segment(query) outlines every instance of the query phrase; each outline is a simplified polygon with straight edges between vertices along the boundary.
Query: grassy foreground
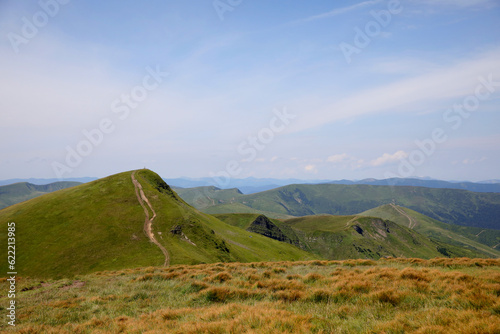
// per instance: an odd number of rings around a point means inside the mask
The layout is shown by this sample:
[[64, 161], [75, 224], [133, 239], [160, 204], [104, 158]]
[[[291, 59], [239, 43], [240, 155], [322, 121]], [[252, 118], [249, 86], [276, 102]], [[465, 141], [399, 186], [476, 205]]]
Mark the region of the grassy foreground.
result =
[[[71, 280], [50, 280], [20, 279], [17, 283], [17, 325], [14, 330], [20, 333], [299, 333], [500, 333], [500, 259], [400, 259], [290, 262], [228, 263], [171, 266], [167, 268], [153, 267], [98, 273], [77, 277]], [[4, 319], [0, 325], [0, 331], [12, 332]], [[6, 296], [0, 297], [1, 313], [5, 314]], [[0, 283], [3, 292], [9, 289], [4, 278]]]

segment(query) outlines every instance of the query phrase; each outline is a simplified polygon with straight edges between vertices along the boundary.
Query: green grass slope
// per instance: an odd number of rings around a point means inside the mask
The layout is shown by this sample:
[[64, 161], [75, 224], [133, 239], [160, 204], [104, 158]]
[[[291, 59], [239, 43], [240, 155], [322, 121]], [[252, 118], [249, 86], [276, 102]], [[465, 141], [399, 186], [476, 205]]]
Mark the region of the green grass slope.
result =
[[494, 230], [448, 224], [436, 220], [409, 209], [403, 207], [391, 205], [385, 205], [360, 213], [360, 215], [367, 216], [372, 216], [390, 220], [408, 228], [411, 224], [412, 229], [434, 240], [473, 250], [487, 257], [500, 257], [500, 251], [492, 247], [499, 247], [500, 241], [500, 230]]
[[[352, 259], [363, 258], [378, 259], [385, 256], [429, 258], [446, 256], [453, 257], [469, 257], [486, 256], [480, 252], [430, 240], [426, 237], [410, 229], [390, 221], [374, 217], [352, 216], [314, 215], [290, 219], [283, 221], [270, 219], [279, 229], [291, 239], [295, 239], [295, 244], [304, 249], [327, 259]], [[220, 214], [215, 216], [229, 224], [244, 228], [248, 228], [259, 215], [253, 214]]]
[[[85, 184], [47, 194], [0, 210], [0, 225], [7, 231], [7, 222], [16, 222], [16, 269], [19, 276], [54, 277], [65, 277], [102, 270], [113, 270], [143, 266], [157, 266], [162, 264], [165, 258], [159, 247], [152, 243], [144, 232], [145, 214], [137, 199], [130, 171]], [[153, 223], [153, 231], [156, 238], [169, 252], [171, 264], [188, 264], [235, 261], [243, 262], [311, 259], [315, 257], [291, 245], [266, 238], [224, 223], [214, 217], [201, 213], [187, 204], [156, 174], [148, 170], [138, 170], [135, 175], [157, 215]], [[7, 233], [1, 233], [0, 244], [7, 245]], [[0, 272], [7, 273], [7, 264], [4, 260], [0, 265]], [[0, 256], [7, 258], [7, 246], [0, 250]], [[181, 231], [182, 235], [171, 231]]]
[[309, 216], [292, 219], [286, 221], [295, 231], [298, 236], [308, 245], [313, 252], [329, 259], [338, 259], [361, 258], [377, 259], [388, 256], [399, 257], [414, 257], [427, 259], [429, 258], [447, 256], [456, 257], [477, 255], [473, 252], [465, 252], [452, 246], [440, 244], [430, 240], [416, 232], [390, 221], [372, 217], [350, 216]]
[[65, 181], [61, 182], [56, 182], [45, 185], [37, 185], [26, 182], [22, 182], [3, 186], [0, 186], [0, 210], [11, 205], [25, 201], [42, 195], [51, 192], [79, 185], [82, 183], [76, 182], [72, 182]]
[[204, 212], [212, 215], [225, 214], [240, 213], [257, 214], [255, 215], [263, 214], [270, 218], [279, 219], [287, 219], [295, 217], [288, 214], [279, 213], [270, 211], [261, 210], [249, 207], [243, 203], [229, 203], [227, 204], [222, 204], [214, 206], [207, 207], [202, 210]]
[[184, 188], [179, 188], [175, 189], [176, 193], [185, 201], [197, 209], [201, 210], [208, 207], [224, 203], [233, 203], [239, 197], [243, 195], [237, 188], [229, 189], [220, 189], [216, 187], [212, 186], [205, 186], [207, 187]]
[[[251, 230], [252, 223], [256, 221], [259, 216], [263, 216], [261, 214], [249, 213], [242, 213], [238, 214], [231, 213], [227, 214], [217, 214], [213, 215], [213, 216], [226, 223], [230, 225], [239, 227], [239, 228], [247, 230]], [[283, 222], [283, 220], [273, 218], [265, 217], [268, 219], [288, 238], [287, 242], [300, 248], [306, 251], [311, 252], [311, 250], [308, 245], [301, 240], [296, 234], [294, 230], [287, 224]], [[261, 235], [265, 235], [267, 233], [260, 233]], [[263, 231], [259, 231], [258, 233]]]
[[344, 185], [332, 184], [305, 185], [291, 185], [259, 193], [239, 196], [234, 200], [245, 206], [240, 208], [234, 203], [229, 206], [220, 205], [204, 210], [211, 213], [250, 212], [237, 210], [248, 208], [262, 212], [270, 212], [282, 215], [301, 216], [322, 214], [343, 215], [350, 215], [365, 211], [384, 204], [393, 203], [406, 207], [443, 222], [453, 224], [495, 229], [500, 229], [500, 194], [494, 193], [476, 193], [464, 190], [450, 189], [439, 189], [405, 186]]

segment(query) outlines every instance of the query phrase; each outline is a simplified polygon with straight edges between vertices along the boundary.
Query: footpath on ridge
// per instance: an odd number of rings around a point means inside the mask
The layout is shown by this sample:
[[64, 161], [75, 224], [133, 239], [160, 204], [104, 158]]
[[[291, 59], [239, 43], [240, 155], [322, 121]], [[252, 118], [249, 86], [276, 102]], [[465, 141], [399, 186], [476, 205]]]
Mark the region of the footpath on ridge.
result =
[[[153, 221], [156, 217], [156, 213], [148, 199], [145, 194], [139, 181], [135, 177], [135, 171], [131, 173], [131, 178], [134, 185], [135, 189], [136, 196], [141, 206], [143, 207], [145, 214], [144, 232], [153, 243], [158, 246], [163, 253], [165, 257], [164, 266], [168, 266], [170, 263], [170, 257], [168, 252], [163, 245], [160, 244], [156, 239], [154, 234], [152, 230], [152, 225]], [[148, 208], [146, 207], [146, 203], [149, 208], [154, 215], [150, 218]]]
[[417, 222], [412, 219], [405, 211], [398, 206], [395, 205], [391, 203], [390, 205], [399, 213], [404, 216], [409, 220], [409, 228], [412, 229], [417, 225]]

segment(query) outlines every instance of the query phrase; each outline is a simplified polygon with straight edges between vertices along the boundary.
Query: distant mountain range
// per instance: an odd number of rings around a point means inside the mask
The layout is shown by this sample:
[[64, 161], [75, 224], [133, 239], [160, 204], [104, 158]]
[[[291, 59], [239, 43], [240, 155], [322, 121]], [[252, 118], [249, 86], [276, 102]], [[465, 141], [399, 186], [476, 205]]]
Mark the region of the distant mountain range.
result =
[[213, 186], [224, 189], [238, 188], [243, 194], [250, 194], [273, 189], [283, 186], [295, 184], [337, 184], [352, 185], [356, 184], [373, 185], [404, 186], [415, 186], [431, 188], [462, 189], [477, 192], [491, 192], [500, 193], [500, 180], [490, 180], [482, 182], [454, 181], [446, 181], [422, 178], [393, 178], [380, 180], [374, 179], [365, 179], [356, 181], [348, 180], [311, 180], [289, 179], [256, 178], [232, 179], [224, 184], [219, 184], [212, 178], [189, 179], [187, 178], [177, 178], [175, 179], [164, 179], [168, 184], [172, 186], [184, 188], [190, 188], [204, 186]]
[[461, 189], [476, 192], [491, 192], [500, 193], [500, 183], [498, 180], [484, 181], [484, 183], [475, 182], [459, 181], [454, 182], [448, 181], [407, 178], [391, 178], [382, 180], [370, 179], [366, 179], [359, 181], [354, 181], [344, 180], [327, 182], [333, 184], [353, 184], [376, 185], [399, 186], [415, 186], [431, 188], [448, 189]]
[[63, 181], [61, 182], [57, 182], [51, 183], [44, 185], [38, 185], [26, 182], [21, 182], [7, 185], [3, 186], [0, 186], [0, 210], [11, 205], [31, 199], [48, 193], [67, 188], [82, 184], [78, 182], [67, 181]]
[[97, 178], [93, 177], [83, 177], [79, 178], [69, 178], [65, 179], [49, 178], [34, 178], [22, 179], [18, 178], [14, 179], [0, 180], [0, 186], [8, 185], [16, 183], [30, 183], [36, 185], [46, 185], [51, 183], [62, 182], [74, 182], [85, 183], [97, 180]]
[[[295, 184], [343, 184], [347, 185], [352, 184], [378, 185], [401, 186], [415, 186], [433, 188], [462, 189], [477, 192], [493, 192], [500, 193], [500, 180], [487, 180], [479, 182], [459, 181], [446, 181], [427, 178], [394, 178], [378, 180], [379, 179], [369, 178], [361, 180], [308, 180], [294, 179], [256, 178], [252, 177], [240, 179], [218, 180], [208, 177], [202, 178], [164, 178], [164, 181], [171, 186], [181, 188], [190, 188], [206, 186], [214, 186], [221, 189], [226, 189], [237, 188], [244, 194], [251, 194], [273, 189], [283, 186]], [[0, 186], [21, 182], [26, 182], [37, 185], [42, 185], [62, 181], [68, 181], [86, 183], [98, 179], [94, 177], [82, 177], [80, 178], [70, 178], [62, 180], [53, 178], [49, 179], [36, 178], [0, 180]]]
[[210, 214], [235, 213], [253, 213], [260, 212], [272, 218], [285, 218], [324, 214], [339, 215], [353, 215], [383, 205], [392, 203], [408, 208], [445, 223], [468, 226], [496, 229], [500, 229], [500, 193], [481, 193], [458, 189], [440, 189], [423, 187], [352, 184], [294, 184], [258, 193], [244, 195], [239, 193], [234, 189], [219, 190], [213, 187], [202, 187], [186, 189], [176, 189], [177, 193], [190, 204], [203, 211]]

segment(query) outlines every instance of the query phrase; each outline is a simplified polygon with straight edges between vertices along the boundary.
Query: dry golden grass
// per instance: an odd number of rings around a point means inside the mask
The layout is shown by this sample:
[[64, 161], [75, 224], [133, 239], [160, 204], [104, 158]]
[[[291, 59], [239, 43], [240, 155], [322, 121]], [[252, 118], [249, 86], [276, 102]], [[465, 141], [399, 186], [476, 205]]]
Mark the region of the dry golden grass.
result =
[[[18, 280], [18, 324], [16, 331], [23, 333], [287, 333], [500, 333], [500, 259], [399, 259], [367, 260], [208, 264], [162, 268], [149, 267], [111, 272], [103, 272], [81, 277], [74, 281], [66, 280], [44, 282], [28, 279]], [[5, 289], [8, 282], [0, 280], [0, 288]], [[10, 331], [5, 324], [1, 324], [0, 330]], [[5, 305], [5, 297], [0, 302]]]

